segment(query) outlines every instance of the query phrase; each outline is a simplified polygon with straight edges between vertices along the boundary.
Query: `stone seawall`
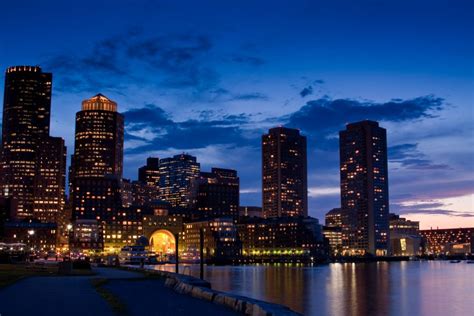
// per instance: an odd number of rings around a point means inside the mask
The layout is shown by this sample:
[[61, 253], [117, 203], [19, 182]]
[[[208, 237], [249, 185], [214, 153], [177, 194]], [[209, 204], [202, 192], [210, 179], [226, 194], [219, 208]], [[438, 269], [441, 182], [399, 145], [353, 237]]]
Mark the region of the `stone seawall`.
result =
[[151, 270], [135, 267], [128, 266], [126, 269], [134, 271], [144, 272], [159, 275], [165, 278], [165, 286], [169, 287], [178, 293], [190, 295], [196, 298], [209, 301], [215, 304], [224, 305], [232, 309], [245, 315], [254, 316], [300, 316], [301, 314], [293, 311], [286, 306], [267, 302], [211, 289], [211, 284], [207, 281], [190, 276], [165, 271]]

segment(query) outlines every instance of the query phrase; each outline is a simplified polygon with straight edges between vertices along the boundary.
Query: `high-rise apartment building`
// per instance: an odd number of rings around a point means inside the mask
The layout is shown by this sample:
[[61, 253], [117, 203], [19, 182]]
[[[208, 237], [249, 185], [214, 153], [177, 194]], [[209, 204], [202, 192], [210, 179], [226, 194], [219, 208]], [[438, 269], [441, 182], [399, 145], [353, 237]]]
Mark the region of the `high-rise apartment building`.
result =
[[344, 211], [343, 228], [343, 250], [349, 254], [361, 255], [367, 253], [375, 255], [386, 255], [389, 243], [389, 208], [386, 130], [380, 127], [377, 122], [367, 120], [346, 125], [346, 130], [340, 132], [340, 167], [341, 189], [341, 207]]
[[195, 210], [199, 211], [202, 216], [207, 217], [216, 217], [227, 216], [238, 217], [239, 205], [239, 178], [237, 175], [237, 171], [228, 169], [212, 168], [211, 172], [201, 172], [199, 176], [192, 181], [191, 198], [192, 205]]
[[200, 172], [200, 164], [196, 162], [196, 157], [186, 154], [182, 154], [160, 160], [160, 179], [159, 183], [160, 193], [160, 198], [170, 203], [174, 207], [182, 207], [186, 208], [190, 206], [190, 193], [192, 180], [198, 177]]
[[32, 218], [36, 216], [42, 221], [55, 221], [56, 215], [64, 209], [64, 194], [65, 162], [64, 158], [66, 150], [63, 139], [49, 136], [50, 124], [52, 82], [52, 74], [43, 72], [39, 66], [14, 66], [6, 69], [2, 129], [2, 144], [0, 170], [0, 196], [12, 197], [16, 200], [18, 207], [16, 215], [18, 219]]
[[138, 170], [138, 181], [150, 186], [157, 186], [159, 185], [160, 173], [159, 167], [160, 163], [159, 162], [159, 158], [155, 157], [149, 157], [145, 166], [140, 167]]
[[307, 216], [308, 212], [307, 201], [307, 158], [306, 137], [301, 135], [299, 130], [282, 127], [277, 127], [269, 130], [269, 133], [262, 136], [262, 179], [263, 211], [264, 217], [299, 216]]
[[124, 118], [117, 110], [117, 104], [103, 95], [99, 94], [82, 102], [82, 109], [76, 115], [75, 150], [72, 159], [70, 174], [70, 193], [72, 204], [73, 219], [92, 219], [100, 221], [112, 220], [122, 203], [120, 194], [123, 163]]

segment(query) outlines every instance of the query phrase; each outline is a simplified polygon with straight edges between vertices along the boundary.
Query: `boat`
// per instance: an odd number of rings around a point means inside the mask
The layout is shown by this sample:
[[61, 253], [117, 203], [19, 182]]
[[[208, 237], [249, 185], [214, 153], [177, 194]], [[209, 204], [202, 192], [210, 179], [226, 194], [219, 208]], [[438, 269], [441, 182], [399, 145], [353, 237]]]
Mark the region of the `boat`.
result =
[[462, 261], [460, 260], [450, 260], [450, 263], [459, 263]]
[[132, 245], [134, 246], [124, 246], [121, 250], [118, 256], [121, 264], [137, 264], [146, 263], [149, 256], [149, 253], [146, 251], [144, 246], [136, 245]]
[[467, 262], [465, 263], [470, 264], [474, 264], [474, 260], [467, 260]]

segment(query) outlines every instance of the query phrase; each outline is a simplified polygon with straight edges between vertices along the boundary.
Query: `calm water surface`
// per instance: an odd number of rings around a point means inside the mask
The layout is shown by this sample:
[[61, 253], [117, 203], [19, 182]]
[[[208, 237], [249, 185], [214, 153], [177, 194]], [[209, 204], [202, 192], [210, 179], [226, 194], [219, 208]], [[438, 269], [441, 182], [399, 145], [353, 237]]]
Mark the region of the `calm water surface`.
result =
[[[453, 264], [446, 261], [419, 261], [421, 262], [363, 263], [330, 264], [324, 266], [310, 267], [275, 265], [219, 266], [209, 266], [205, 268], [205, 279], [211, 282], [215, 289], [286, 305], [305, 315], [447, 315], [451, 316], [464, 315], [474, 315], [474, 264], [461, 263]], [[180, 268], [182, 273], [199, 276], [199, 266], [194, 265]], [[173, 271], [174, 266], [157, 266], [154, 268]]]

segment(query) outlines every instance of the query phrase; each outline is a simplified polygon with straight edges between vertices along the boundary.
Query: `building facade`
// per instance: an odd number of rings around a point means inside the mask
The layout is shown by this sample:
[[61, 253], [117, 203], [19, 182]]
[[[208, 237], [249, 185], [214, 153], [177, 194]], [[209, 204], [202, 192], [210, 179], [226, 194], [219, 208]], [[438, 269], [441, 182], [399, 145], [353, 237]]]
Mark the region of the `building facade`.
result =
[[341, 208], [345, 210], [343, 230], [343, 248], [347, 255], [362, 255], [366, 254], [377, 255], [386, 255], [389, 247], [389, 221], [388, 217], [389, 211], [387, 152], [386, 130], [380, 127], [378, 123], [373, 121], [364, 121], [346, 125], [346, 130], [340, 132], [340, 168], [341, 190]]
[[52, 74], [43, 72], [39, 66], [14, 66], [6, 69], [2, 129], [2, 146], [0, 164], [0, 196], [7, 197], [14, 197], [18, 202], [17, 219], [32, 219], [36, 216], [42, 221], [54, 221], [58, 213], [62, 212], [64, 207], [65, 169], [65, 147], [62, 139], [49, 136], [50, 124], [52, 82]]
[[196, 157], [186, 154], [181, 154], [168, 158], [160, 159], [160, 177], [159, 186], [161, 199], [170, 203], [174, 207], [182, 207], [186, 208], [190, 206], [191, 181], [199, 176], [200, 170], [200, 164], [196, 162]]
[[230, 216], [235, 218], [238, 217], [239, 203], [239, 198], [240, 194], [239, 187], [240, 181], [235, 170], [216, 168], [212, 168], [212, 172], [201, 172], [198, 178], [193, 179], [191, 185], [191, 207], [201, 213], [203, 217], [215, 217]]
[[38, 150], [39, 154], [37, 160], [36, 176], [34, 183], [34, 196], [33, 213], [34, 217], [42, 222], [47, 222], [58, 223], [63, 214], [61, 214], [65, 209], [66, 163], [66, 147], [62, 138], [58, 137], [47, 137], [42, 143]]
[[424, 245], [424, 254], [431, 255], [446, 255], [469, 254], [474, 254], [474, 226], [469, 228], [441, 229], [420, 230], [420, 235], [422, 236]]
[[159, 183], [160, 175], [159, 162], [159, 158], [149, 157], [145, 166], [140, 167], [138, 170], [138, 181], [150, 186], [154, 186], [158, 187]]
[[282, 127], [277, 127], [269, 130], [268, 134], [262, 135], [262, 187], [263, 215], [267, 218], [271, 217], [290, 216], [307, 216], [308, 212], [307, 205], [307, 158], [306, 137], [301, 135], [299, 130]]
[[242, 243], [242, 252], [243, 258], [250, 260], [266, 262], [279, 262], [292, 261], [308, 262], [325, 258], [326, 254], [324, 247], [321, 225], [317, 219], [309, 217], [279, 217], [275, 218], [244, 218], [238, 224], [239, 237]]
[[122, 203], [120, 194], [123, 163], [124, 118], [117, 110], [117, 103], [100, 94], [82, 102], [82, 109], [76, 115], [75, 150], [71, 161], [70, 178], [70, 196], [72, 204], [73, 219], [94, 219], [100, 222], [112, 219]]
[[184, 237], [185, 251], [187, 255], [193, 258], [199, 258], [200, 254], [200, 233], [202, 229], [203, 235], [204, 246], [203, 250], [205, 262], [212, 263], [231, 262], [240, 258], [241, 246], [236, 226], [232, 217], [222, 217], [202, 221], [190, 222], [184, 224]]

